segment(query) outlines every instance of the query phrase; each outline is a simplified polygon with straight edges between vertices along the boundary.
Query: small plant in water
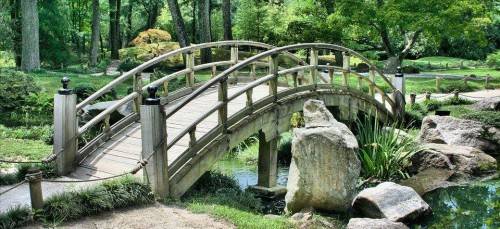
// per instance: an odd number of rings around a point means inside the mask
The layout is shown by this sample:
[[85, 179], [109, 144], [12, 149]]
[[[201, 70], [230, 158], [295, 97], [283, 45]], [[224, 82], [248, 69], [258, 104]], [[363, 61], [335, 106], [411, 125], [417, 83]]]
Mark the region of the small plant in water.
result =
[[357, 120], [357, 138], [359, 146], [358, 156], [361, 162], [362, 168], [362, 176], [367, 179], [390, 180], [396, 180], [409, 177], [406, 169], [410, 164], [409, 157], [419, 150], [413, 139], [397, 129], [399, 125], [394, 124], [389, 128], [384, 128], [376, 121], [367, 117], [364, 120]]

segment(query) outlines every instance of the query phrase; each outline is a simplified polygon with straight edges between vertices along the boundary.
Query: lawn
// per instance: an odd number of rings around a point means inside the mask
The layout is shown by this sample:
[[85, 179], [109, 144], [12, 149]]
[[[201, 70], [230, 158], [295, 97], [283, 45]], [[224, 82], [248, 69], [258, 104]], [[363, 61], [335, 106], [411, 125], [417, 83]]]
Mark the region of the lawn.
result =
[[[7, 138], [0, 138], [0, 158], [2, 159], [20, 161], [35, 160], [35, 161], [43, 159], [52, 152], [52, 146], [48, 145], [44, 142], [40, 140], [17, 139]], [[0, 168], [4, 168], [13, 167], [13, 164], [0, 163]]]

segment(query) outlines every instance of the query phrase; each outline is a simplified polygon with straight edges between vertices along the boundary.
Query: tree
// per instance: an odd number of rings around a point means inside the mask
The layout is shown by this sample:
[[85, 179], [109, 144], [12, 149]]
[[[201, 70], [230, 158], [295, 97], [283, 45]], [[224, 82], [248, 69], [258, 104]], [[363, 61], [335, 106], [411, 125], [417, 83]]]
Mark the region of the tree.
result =
[[120, 16], [121, 0], [109, 0], [109, 15], [110, 19], [109, 34], [109, 38], [111, 53], [111, 58], [114, 59], [119, 59], [119, 53], [118, 51], [120, 47]]
[[154, 28], [155, 24], [156, 24], [160, 9], [163, 7], [163, 1], [161, 0], [143, 0], [139, 2], [141, 2], [145, 11], [147, 15], [147, 19], [146, 24], [143, 30]]
[[100, 9], [99, 0], [92, 0], [92, 23], [91, 27], [92, 31], [91, 38], [90, 59], [89, 58], [90, 66], [94, 67], [97, 65], [98, 57], [99, 46], [100, 28]]
[[21, 65], [22, 47], [22, 39], [21, 35], [22, 33], [21, 31], [22, 27], [20, 24], [20, 0], [10, 0], [10, 5], [11, 9], [10, 10], [11, 22], [12, 40], [12, 44], [14, 51], [16, 67], [20, 67]]
[[185, 47], [190, 45], [190, 43], [187, 36], [184, 23], [179, 6], [177, 0], [167, 0], [168, 5], [172, 18], [173, 21], [175, 25], [175, 29], [177, 37], [177, 39], [181, 47]]
[[[200, 43], [204, 43], [211, 42], [211, 33], [210, 12], [210, 0], [201, 0], [198, 5], [199, 9], [198, 8], [199, 15], [198, 19], [199, 25], [199, 31]], [[207, 63], [211, 61], [211, 50], [209, 49], [202, 49], [201, 52], [201, 62], [203, 63]]]
[[491, 21], [487, 15], [488, 3], [494, 0], [402, 0], [398, 1], [392, 0], [373, 0], [367, 1], [337, 0], [335, 4], [335, 12], [332, 19], [337, 28], [347, 28], [345, 35], [346, 39], [384, 50], [389, 58], [386, 64], [386, 71], [391, 73], [395, 72], [396, 67], [401, 65], [402, 61], [415, 46], [418, 40], [423, 36], [439, 39], [444, 33], [453, 36], [484, 36], [484, 28]]
[[32, 71], [40, 68], [39, 38], [39, 22], [37, 4], [37, 0], [21, 0], [22, 29], [22, 48], [21, 69], [24, 71]]
[[231, 0], [222, 0], [222, 4], [223, 24], [223, 28], [224, 40], [233, 40], [232, 30], [231, 15]]

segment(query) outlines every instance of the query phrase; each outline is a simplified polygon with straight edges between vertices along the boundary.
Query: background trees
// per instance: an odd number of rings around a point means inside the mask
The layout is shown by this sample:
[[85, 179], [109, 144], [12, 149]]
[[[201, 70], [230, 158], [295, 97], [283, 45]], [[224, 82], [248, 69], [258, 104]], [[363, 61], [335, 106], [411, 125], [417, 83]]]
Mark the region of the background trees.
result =
[[[40, 65], [45, 68], [59, 68], [71, 65], [79, 64], [95, 68], [101, 61], [120, 58], [120, 49], [129, 47], [131, 40], [141, 32], [151, 28], [168, 31], [182, 47], [195, 43], [234, 39], [251, 40], [277, 45], [284, 45], [302, 42], [325, 42], [345, 45], [377, 60], [387, 60], [386, 70], [390, 71], [405, 58], [415, 58], [431, 55], [438, 55], [477, 59], [485, 59], [487, 55], [497, 50], [500, 42], [500, 2], [492, 0], [377, 0], [361, 1], [339, 0], [152, 0], [38, 0], [30, 12], [38, 12], [39, 41], [30, 43], [38, 43], [41, 50], [39, 64], [29, 64], [31, 69]], [[9, 52], [18, 68], [22, 66], [22, 17], [21, 0], [0, 0], [0, 36], [7, 38], [0, 41], [0, 50]], [[28, 20], [24, 27], [31, 34], [36, 26], [36, 21]], [[203, 50], [202, 61], [208, 61], [211, 53]], [[334, 53], [336, 62], [341, 63], [341, 53]], [[33, 40], [37, 36], [25, 36]], [[36, 57], [33, 47], [31, 55]], [[25, 63], [29, 62], [26, 56]]]

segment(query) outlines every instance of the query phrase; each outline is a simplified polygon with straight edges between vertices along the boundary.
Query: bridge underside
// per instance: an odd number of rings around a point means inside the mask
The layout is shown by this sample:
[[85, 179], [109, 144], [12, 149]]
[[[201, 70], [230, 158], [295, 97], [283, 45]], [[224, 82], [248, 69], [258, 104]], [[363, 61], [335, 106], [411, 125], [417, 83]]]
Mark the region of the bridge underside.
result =
[[[181, 197], [201, 175], [207, 171], [231, 148], [252, 135], [261, 131], [265, 136], [266, 142], [277, 138], [280, 133], [290, 130], [290, 117], [295, 112], [301, 111], [304, 103], [309, 99], [318, 99], [324, 101], [327, 106], [331, 107], [337, 117], [343, 120], [354, 120], [362, 113], [376, 115], [383, 122], [389, 121], [392, 117], [387, 108], [367, 95], [352, 89], [340, 88], [331, 89], [331, 85], [318, 85], [315, 91], [313, 85], [294, 88], [278, 88], [277, 103], [274, 97], [269, 96], [269, 89], [266, 85], [254, 88], [252, 96], [255, 102], [250, 110], [246, 105], [246, 97], [245, 93], [229, 103], [228, 108], [228, 133], [224, 135], [218, 125], [218, 118], [216, 112], [197, 125], [196, 131], [197, 144], [190, 146], [190, 140], [188, 135], [185, 136], [168, 150], [168, 159], [170, 179], [170, 192], [173, 197]], [[107, 177], [129, 171], [133, 168], [141, 157], [142, 148], [140, 123], [136, 122], [121, 131], [100, 146], [81, 163], [72, 176], [81, 179], [87, 179]], [[190, 124], [217, 102], [217, 91], [212, 91], [204, 94], [184, 107], [167, 120], [167, 145]], [[238, 84], [229, 89], [229, 96], [246, 85]], [[164, 107], [168, 110], [169, 106]]]

